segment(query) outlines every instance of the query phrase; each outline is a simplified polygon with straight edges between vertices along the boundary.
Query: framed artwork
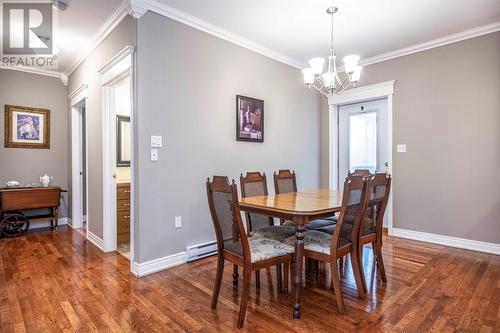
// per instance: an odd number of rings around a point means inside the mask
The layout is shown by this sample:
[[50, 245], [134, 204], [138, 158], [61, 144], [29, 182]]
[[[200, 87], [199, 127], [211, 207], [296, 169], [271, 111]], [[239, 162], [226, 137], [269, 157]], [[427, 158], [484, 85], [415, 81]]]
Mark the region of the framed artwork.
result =
[[264, 101], [257, 99], [239, 95], [236, 95], [236, 111], [237, 115], [236, 126], [236, 141], [264, 142]]
[[116, 145], [117, 151], [116, 155], [117, 159], [117, 166], [119, 167], [126, 166], [130, 166], [131, 145], [130, 134], [130, 117], [126, 116], [117, 116], [117, 140]]
[[5, 147], [12, 148], [31, 148], [50, 149], [50, 110], [46, 109], [25, 107], [21, 106], [5, 105]]

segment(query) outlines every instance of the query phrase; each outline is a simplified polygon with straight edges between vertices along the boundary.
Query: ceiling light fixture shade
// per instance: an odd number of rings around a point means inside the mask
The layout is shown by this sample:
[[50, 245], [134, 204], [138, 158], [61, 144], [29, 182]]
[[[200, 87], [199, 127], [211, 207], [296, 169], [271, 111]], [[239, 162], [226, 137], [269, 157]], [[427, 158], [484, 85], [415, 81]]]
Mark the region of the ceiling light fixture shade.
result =
[[314, 58], [309, 61], [310, 68], [303, 69], [304, 81], [309, 88], [313, 87], [327, 97], [341, 93], [347, 89], [356, 86], [360, 78], [362, 69], [363, 67], [358, 65], [360, 57], [356, 55], [350, 55], [343, 58], [344, 64], [345, 77], [341, 79], [338, 74], [336, 64], [336, 57], [333, 40], [333, 16], [338, 11], [338, 7], [329, 7], [326, 11], [327, 14], [331, 16], [331, 41], [328, 59], [328, 66], [326, 72], [323, 73], [323, 69], [325, 60], [322, 58]]
[[306, 68], [302, 70], [304, 78], [305, 85], [306, 84], [312, 84], [314, 81], [314, 73], [313, 73], [311, 68]]
[[309, 61], [310, 67], [312, 69], [312, 73], [315, 75], [318, 75], [322, 73], [323, 71], [324, 61], [326, 61], [322, 58], [321, 58], [317, 57], [319, 58], [314, 58]]
[[351, 76], [350, 81], [353, 82], [357, 83], [359, 81], [361, 74], [361, 72], [363, 68], [362, 66], [356, 66], [356, 67], [352, 73]]
[[346, 73], [350, 74], [354, 72], [358, 66], [358, 64], [360, 57], [356, 55], [348, 55], [350, 56], [345, 56], [343, 59], [345, 71]]

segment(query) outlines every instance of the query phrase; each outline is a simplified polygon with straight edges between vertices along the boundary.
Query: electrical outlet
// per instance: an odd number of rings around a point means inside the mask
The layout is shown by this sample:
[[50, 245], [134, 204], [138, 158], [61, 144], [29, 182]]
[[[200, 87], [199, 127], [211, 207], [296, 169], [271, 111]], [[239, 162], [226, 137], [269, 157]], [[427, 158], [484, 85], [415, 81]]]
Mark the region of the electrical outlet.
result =
[[175, 223], [174, 227], [177, 228], [181, 228], [182, 226], [182, 221], [181, 216], [178, 216], [174, 218]]
[[151, 149], [151, 161], [158, 161], [158, 150], [156, 149]]
[[407, 148], [406, 144], [398, 144], [397, 147], [397, 152], [400, 153], [405, 153], [407, 152]]

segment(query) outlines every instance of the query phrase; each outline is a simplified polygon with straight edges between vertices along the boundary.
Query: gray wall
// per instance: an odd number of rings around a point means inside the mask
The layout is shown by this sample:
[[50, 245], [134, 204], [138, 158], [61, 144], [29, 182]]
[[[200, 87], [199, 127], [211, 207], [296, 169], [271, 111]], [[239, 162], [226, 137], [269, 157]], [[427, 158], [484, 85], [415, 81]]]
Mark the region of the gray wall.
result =
[[[362, 77], [363, 85], [396, 79], [393, 110], [394, 160], [394, 226], [398, 228], [495, 243], [500, 242], [500, 141], [500, 32], [479, 37], [365, 67]], [[323, 187], [328, 185], [328, 127], [324, 121], [321, 130], [321, 179]], [[396, 153], [394, 146], [398, 144], [407, 144], [407, 153]], [[327, 119], [327, 108], [323, 107], [322, 118]]]
[[[314, 188], [319, 185], [319, 95], [305, 89], [300, 71], [164, 17], [149, 12], [138, 21], [138, 170], [138, 198], [140, 247], [134, 255], [141, 262], [184, 251], [187, 246], [215, 239], [207, 204], [205, 181], [209, 175], [226, 175], [237, 180], [241, 172], [258, 170], [265, 171], [270, 178], [269, 186], [272, 192], [272, 171], [289, 167], [297, 172], [299, 189]], [[265, 100], [265, 143], [236, 142], [235, 137], [236, 110], [235, 99], [237, 93]], [[150, 135], [163, 135], [163, 148], [159, 148], [159, 162], [150, 162]], [[183, 225], [182, 229], [174, 229], [174, 216], [182, 216]]]
[[[102, 68], [109, 60], [127, 45], [136, 45], [136, 22], [131, 16], [127, 16], [113, 31], [89, 56], [69, 77], [68, 91], [71, 92], [77, 89], [83, 84], [88, 84], [87, 117], [88, 149], [88, 171], [87, 169], [89, 191], [88, 214], [87, 220], [88, 228], [93, 234], [102, 239], [103, 235], [102, 210], [102, 147], [101, 106], [102, 108], [100, 77], [98, 70]], [[69, 164], [67, 177], [71, 183], [71, 152], [69, 152], [68, 159]], [[69, 148], [71, 148], [71, 133], [69, 130], [67, 134]], [[68, 120], [68, 128], [71, 128], [70, 118]]]
[[[55, 177], [53, 183], [67, 190], [67, 171], [68, 165], [66, 125], [67, 121], [66, 96], [67, 91], [60, 79], [4, 69], [0, 69], [0, 105], [2, 112], [0, 119], [0, 186], [4, 186], [7, 181], [14, 179], [23, 183], [28, 182], [39, 182], [39, 177], [45, 174]], [[5, 148], [4, 139], [5, 122], [4, 104], [50, 109], [50, 149], [35, 149]], [[67, 217], [67, 198], [64, 194], [60, 208], [60, 217]]]

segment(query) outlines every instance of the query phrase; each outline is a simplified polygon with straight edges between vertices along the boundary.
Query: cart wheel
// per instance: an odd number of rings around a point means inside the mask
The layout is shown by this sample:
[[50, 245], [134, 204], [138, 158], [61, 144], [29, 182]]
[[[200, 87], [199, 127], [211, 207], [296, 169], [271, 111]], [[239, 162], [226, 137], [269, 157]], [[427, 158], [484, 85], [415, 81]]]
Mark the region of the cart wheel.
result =
[[27, 232], [29, 228], [30, 224], [29, 220], [26, 216], [21, 213], [13, 213], [15, 214], [10, 214], [5, 217], [0, 223], [0, 232], [3, 236], [8, 237], [15, 237], [20, 236]]

